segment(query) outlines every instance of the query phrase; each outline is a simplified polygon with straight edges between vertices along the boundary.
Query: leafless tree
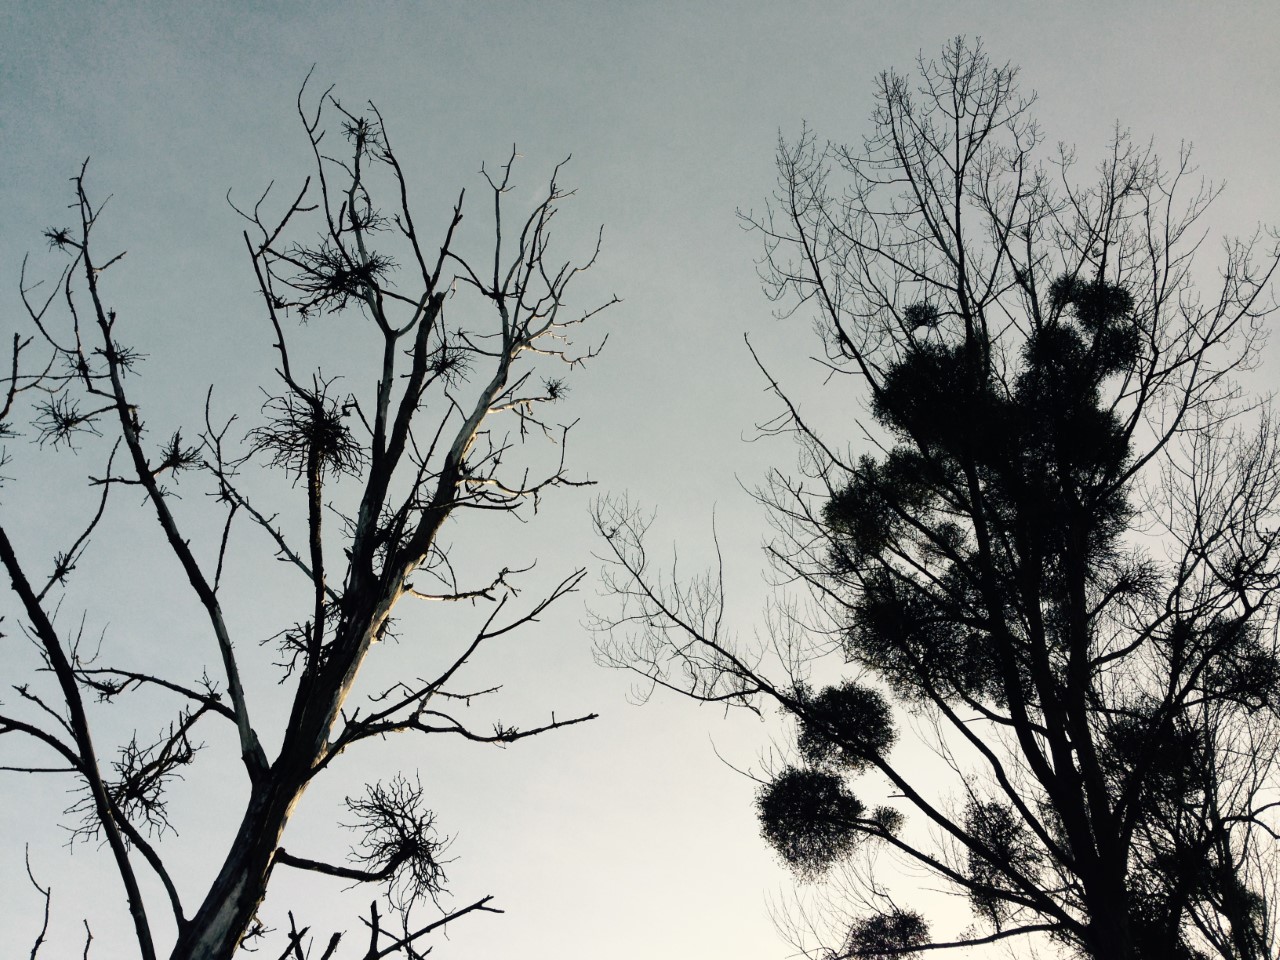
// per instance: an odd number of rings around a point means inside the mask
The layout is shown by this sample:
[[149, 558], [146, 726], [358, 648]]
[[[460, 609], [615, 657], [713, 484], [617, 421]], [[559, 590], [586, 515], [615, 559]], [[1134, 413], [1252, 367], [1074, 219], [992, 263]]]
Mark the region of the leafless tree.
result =
[[[201, 429], [156, 436], [131, 387], [142, 353], [128, 342], [129, 318], [111, 306], [110, 273], [124, 255], [99, 250], [103, 205], [93, 200], [85, 167], [73, 180], [73, 225], [48, 230], [46, 239], [68, 262], [55, 284], [21, 283], [30, 328], [14, 333], [0, 419], [6, 437], [33, 433], [32, 474], [15, 473], [7, 482], [5, 512], [23, 491], [29, 508], [63, 516], [85, 508], [41, 498], [40, 460], [69, 445], [90, 460], [94, 500], [77, 535], [52, 558], [0, 525], [0, 556], [17, 604], [8, 642], [30, 639], [44, 669], [11, 683], [15, 695], [0, 710], [0, 734], [17, 749], [24, 737], [54, 759], [7, 764], [10, 775], [66, 774], [79, 786], [71, 811], [78, 834], [99, 841], [115, 863], [141, 958], [229, 958], [260, 925], [255, 917], [277, 868], [313, 871], [350, 883], [383, 884], [401, 925], [390, 927], [375, 901], [354, 957], [421, 956], [424, 936], [472, 912], [499, 912], [489, 895], [416, 924], [407, 910], [445, 890], [443, 843], [419, 782], [399, 773], [347, 801], [359, 842], [345, 865], [284, 849], [285, 830], [307, 787], [354, 746], [391, 735], [439, 734], [500, 746], [594, 718], [551, 715], [527, 726], [469, 720], [472, 701], [497, 691], [467, 687], [466, 669], [480, 647], [528, 624], [579, 586], [584, 571], [574, 571], [531, 600], [517, 598], [522, 570], [510, 556], [495, 556], [489, 583], [460, 584], [442, 529], [484, 511], [524, 518], [552, 489], [584, 485], [564, 467], [568, 430], [550, 411], [566, 394], [565, 377], [603, 344], [574, 346], [577, 330], [610, 303], [574, 312], [569, 291], [599, 251], [599, 237], [585, 262], [556, 259], [550, 226], [567, 196], [557, 168], [543, 197], [521, 216], [510, 212], [516, 154], [484, 177], [488, 230], [464, 242], [462, 194], [434, 239], [415, 219], [407, 178], [377, 107], [349, 111], [328, 91], [316, 99], [304, 85], [297, 104], [315, 167], [293, 197], [277, 205], [269, 188], [243, 215], [243, 247], [259, 289], [277, 375], [258, 418], [246, 429], [210, 395]], [[110, 662], [111, 642], [92, 657], [63, 600], [106, 515], [142, 504], [198, 602], [219, 670], [202, 676], [197, 654], [184, 677]], [[246, 786], [242, 811], [211, 882], [201, 890], [168, 868], [162, 835], [170, 825], [165, 786], [198, 770], [200, 740], [218, 723], [236, 740]], [[309, 600], [272, 648], [253, 653], [266, 637], [235, 635], [225, 589], [233, 531], [245, 524], [299, 576]], [[408, 645], [388, 644], [401, 602], [463, 601], [488, 609], [438, 669], [426, 673]], [[94, 718], [113, 703], [145, 695], [180, 706], [158, 738], [137, 733], [112, 752]], [[365, 330], [320, 369], [304, 369], [298, 358], [299, 321], [318, 324], [330, 314]], [[268, 666], [275, 659], [289, 707], [282, 728], [264, 730], [243, 678]], [[188, 508], [173, 488], [188, 473], [209, 481], [210, 505]], [[381, 658], [397, 661], [385, 689], [357, 689], [362, 667]], [[285, 958], [309, 956], [311, 937], [291, 917]], [[188, 533], [219, 510], [213, 541]], [[377, 360], [367, 381], [358, 371], [363, 342]], [[279, 492], [293, 499], [297, 515], [265, 505]], [[342, 956], [337, 930], [323, 948], [323, 958]], [[158, 902], [145, 895], [153, 874], [166, 895]]]
[[[859, 148], [821, 144], [810, 130], [778, 147], [779, 190], [764, 216], [746, 220], [765, 240], [761, 276], [784, 315], [812, 310], [824, 345], [823, 376], [860, 385], [867, 418], [851, 421], [872, 452], [858, 456], [827, 437], [755, 357], [782, 410], [763, 430], [799, 439], [802, 476], [773, 472], [760, 494], [779, 533], [769, 552], [781, 579], [809, 592], [811, 615], [781, 605], [769, 646], [741, 643], [722, 625], [725, 599], [716, 575], [690, 584], [655, 571], [646, 548], [646, 520], [623, 501], [603, 501], [596, 514], [621, 611], [601, 615], [601, 658], [697, 700], [759, 708], [770, 701], [795, 721], [796, 742], [757, 797], [763, 835], [798, 872], [814, 877], [874, 846], [970, 902], [976, 924], [956, 939], [940, 938], [884, 877], [861, 877], [874, 911], [848, 917], [816, 956], [885, 958], [1040, 934], [1095, 960], [1218, 956], [1248, 960], [1275, 955], [1276, 723], [1280, 686], [1276, 611], [1280, 577], [1280, 436], [1264, 402], [1251, 400], [1240, 378], [1258, 359], [1277, 256], [1266, 235], [1225, 244], [1217, 278], [1203, 275], [1203, 217], [1218, 190], [1196, 182], [1186, 149], [1171, 167], [1119, 130], [1095, 176], [1080, 177], [1069, 149], [1042, 161], [1042, 136], [1017, 88], [1016, 71], [960, 38], [911, 76], [881, 75], [871, 134]], [[934, 749], [934, 766], [895, 746], [904, 715]], [[845, 678], [818, 690], [810, 677], [836, 670]], [[849, 788], [853, 779], [884, 802], [864, 801]]]

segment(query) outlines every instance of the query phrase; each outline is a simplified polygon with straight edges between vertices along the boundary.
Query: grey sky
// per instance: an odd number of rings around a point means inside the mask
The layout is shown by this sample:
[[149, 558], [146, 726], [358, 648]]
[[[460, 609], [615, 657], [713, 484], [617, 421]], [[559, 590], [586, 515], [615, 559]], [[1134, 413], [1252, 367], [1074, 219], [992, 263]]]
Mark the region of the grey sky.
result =
[[[856, 141], [866, 129], [875, 74], [934, 54], [957, 32], [981, 38], [992, 58], [1018, 63], [1049, 142], [1071, 141], [1091, 167], [1117, 120], [1168, 157], [1191, 140], [1202, 172], [1229, 185], [1209, 221], [1213, 236], [1280, 222], [1275, 152], [1280, 140], [1280, 14], [1273, 2], [801, 2], [139, 3], [0, 0], [0, 166], [5, 172], [0, 240], [0, 334], [6, 342], [21, 317], [17, 274], [24, 252], [48, 269], [39, 230], [64, 221], [70, 178], [90, 155], [90, 188], [112, 198], [100, 235], [130, 253], [112, 288], [129, 341], [151, 354], [141, 383], [156, 420], [193, 423], [210, 381], [230, 410], [254, 411], [272, 358], [227, 190], [250, 200], [273, 178], [287, 191], [310, 171], [293, 99], [307, 70], [347, 102], [376, 101], [427, 216], [437, 220], [464, 185], [479, 199], [479, 163], [499, 163], [516, 142], [521, 188], [538, 189], [557, 160], [574, 155], [564, 180], [579, 190], [563, 214], [565, 244], [582, 243], [603, 223], [605, 250], [586, 287], [625, 300], [607, 316], [608, 350], [574, 382], [569, 404], [581, 418], [571, 459], [606, 491], [626, 491], [659, 511], [658, 542], [679, 541], [691, 564], [705, 558], [713, 506], [728, 558], [733, 620], [749, 633], [767, 592], [757, 547], [768, 531], [747, 488], [771, 465], [790, 466], [795, 452], [782, 440], [742, 443], [774, 411], [741, 340], [746, 331], [808, 403], [857, 412], [843, 384], [821, 389], [806, 318], [777, 323], [753, 273], [758, 240], [739, 229], [734, 209], [759, 207], [772, 186], [774, 140], [808, 122], [820, 137]], [[452, 844], [457, 900], [492, 892], [507, 915], [461, 921], [438, 956], [771, 958], [786, 955], [765, 907], [791, 887], [758, 838], [752, 815], [753, 784], [716, 759], [712, 742], [732, 763], [750, 767], [768, 749], [775, 726], [658, 697], [644, 710], [626, 704], [627, 679], [593, 666], [580, 595], [482, 669], [509, 685], [504, 720], [596, 709], [600, 721], [500, 751], [398, 743], [353, 763], [349, 776], [310, 791], [298, 824], [300, 851], [341, 855], [343, 834], [321, 829], [337, 801], [366, 775], [418, 768]], [[98, 957], [111, 957], [120, 898], [91, 845], [68, 857], [54, 823], [66, 801], [60, 784], [0, 775], [0, 927], [8, 944], [34, 936], [34, 901], [22, 878], [22, 845], [29, 834], [34, 868], [55, 886], [56, 957], [72, 954], [82, 914], [94, 925]], [[591, 566], [586, 494], [565, 492], [509, 548], [551, 572]], [[147, 613], [110, 609], [108, 641], [146, 644], [169, 633], [174, 666], [204, 641], [180, 604]], [[283, 876], [268, 909], [295, 908], [301, 922], [355, 929], [362, 896]], [[150, 531], [121, 526], [116, 554], [104, 538], [95, 562], [152, 575]], [[174, 844], [198, 874], [203, 846], [222, 837], [214, 810], [206, 830], [190, 826]], [[273, 596], [258, 587], [268, 563], [240, 574], [251, 600], [237, 616], [270, 619]], [[6, 521], [35, 537], [44, 521], [28, 499], [0, 502]], [[180, 827], [208, 801], [198, 770], [174, 801]], [[77, 491], [83, 470], [46, 478], [50, 491]], [[478, 546], [504, 550], [505, 529]]]

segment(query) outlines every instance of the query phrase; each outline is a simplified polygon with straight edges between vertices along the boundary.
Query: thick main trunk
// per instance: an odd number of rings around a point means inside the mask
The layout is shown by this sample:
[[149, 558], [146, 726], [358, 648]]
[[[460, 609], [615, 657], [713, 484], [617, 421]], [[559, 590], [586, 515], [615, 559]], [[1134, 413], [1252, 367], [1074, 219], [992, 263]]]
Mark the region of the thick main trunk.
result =
[[1089, 927], [1089, 947], [1091, 960], [1140, 960], [1127, 917], [1094, 918]]
[[1090, 920], [1087, 934], [1090, 960], [1138, 960], [1138, 951], [1130, 916], [1128, 889], [1123, 873], [1103, 868], [1098, 876], [1087, 882], [1085, 892]]
[[395, 602], [397, 591], [392, 589], [390, 596], [381, 596], [366, 609], [355, 611], [332, 645], [336, 652], [316, 673], [301, 679], [281, 753], [260, 782], [256, 783], [229, 852], [197, 912], [180, 932], [169, 960], [231, 960], [265, 898], [274, 858], [295, 805], [301, 798], [327, 748], [331, 725], [348, 693], [371, 642]]
[[293, 808], [305, 789], [306, 779], [291, 779], [292, 787], [278, 781], [250, 800], [228, 855], [198, 910], [181, 930], [171, 955], [171, 960], [230, 960], [237, 950], [266, 894], [273, 859]]

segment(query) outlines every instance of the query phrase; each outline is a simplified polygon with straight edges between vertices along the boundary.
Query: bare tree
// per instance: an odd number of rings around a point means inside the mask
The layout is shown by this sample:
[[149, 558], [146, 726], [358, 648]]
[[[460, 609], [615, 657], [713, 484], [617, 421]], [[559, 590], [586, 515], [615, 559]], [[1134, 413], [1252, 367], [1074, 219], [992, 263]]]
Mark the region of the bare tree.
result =
[[[54, 761], [9, 764], [18, 775], [64, 772], [78, 782], [77, 833], [100, 840], [115, 863], [142, 958], [229, 958], [252, 932], [274, 870], [285, 868], [325, 873], [344, 883], [382, 884], [402, 919], [397, 931], [374, 904], [353, 957], [421, 956], [423, 936], [471, 912], [498, 912], [489, 895], [416, 924], [407, 911], [445, 890], [443, 843], [419, 782], [400, 773], [347, 800], [359, 841], [348, 864], [286, 851], [284, 833], [306, 788], [352, 747], [389, 735], [441, 734], [499, 746], [591, 719], [595, 714], [545, 718], [529, 726], [477, 725], [467, 707], [497, 689], [469, 689], [465, 670], [481, 645], [521, 628], [578, 587], [584, 571], [573, 571], [535, 600], [517, 599], [518, 562], [499, 555], [488, 583], [460, 584], [442, 529], [478, 510], [523, 517], [553, 488], [584, 485], [564, 467], [568, 431], [549, 411], [566, 394], [565, 376], [599, 348], [573, 346], [576, 329], [610, 304], [571, 313], [570, 288], [600, 249], [581, 262], [555, 259], [550, 225], [566, 197], [557, 167], [545, 195], [518, 219], [509, 212], [516, 154], [483, 178], [490, 206], [488, 232], [463, 244], [463, 195], [434, 239], [419, 231], [403, 170], [378, 109], [349, 111], [329, 91], [310, 99], [303, 85], [297, 106], [315, 166], [292, 200], [273, 205], [270, 190], [246, 210], [243, 238], [275, 351], [276, 375], [256, 424], [245, 430], [209, 396], [202, 429], [158, 438], [129, 391], [141, 354], [127, 342], [129, 320], [112, 308], [108, 273], [125, 254], [98, 252], [101, 206], [92, 200], [85, 168], [74, 178], [73, 225], [47, 231], [49, 245], [69, 258], [56, 284], [43, 287], [22, 277], [30, 331], [14, 333], [1, 420], [7, 437], [30, 421], [41, 459], [68, 445], [95, 462], [89, 477], [96, 496], [77, 535], [50, 559], [0, 525], [0, 555], [18, 605], [20, 629], [37, 648], [43, 670], [12, 685], [17, 696], [0, 711], [0, 734], [38, 744]], [[219, 671], [201, 676], [197, 654], [185, 676], [110, 663], [110, 643], [95, 657], [60, 606], [104, 516], [140, 502], [198, 600]], [[197, 734], [218, 723], [234, 735], [248, 791], [239, 820], [208, 888], [198, 889], [168, 869], [160, 836], [169, 825], [165, 787], [198, 760]], [[306, 585], [307, 603], [271, 649], [252, 654], [264, 637], [235, 636], [224, 585], [234, 527], [251, 526]], [[479, 625], [429, 674], [407, 648], [378, 642], [393, 636], [397, 607], [404, 600], [487, 605]], [[298, 362], [298, 321], [317, 322], [325, 314], [364, 324], [375, 376], [361, 380], [359, 342], [313, 371]], [[111, 754], [93, 717], [127, 696], [178, 701], [177, 714], [157, 739], [136, 734]], [[289, 707], [282, 729], [263, 729], [243, 678], [275, 659]], [[215, 506], [185, 509], [172, 488], [187, 473], [208, 479]], [[377, 658], [399, 659], [384, 689], [358, 690], [361, 668]], [[272, 467], [297, 506], [296, 520], [266, 505], [277, 492], [263, 481]], [[309, 936], [292, 918], [285, 957], [307, 956]], [[209, 542], [187, 533], [217, 509], [219, 534]], [[36, 509], [64, 515], [71, 505], [44, 501], [33, 486]], [[340, 931], [332, 933], [322, 957], [339, 956]]]
[[[816, 876], [875, 847], [969, 901], [975, 925], [955, 939], [939, 938], [883, 874], [861, 874], [869, 911], [846, 918], [822, 957], [892, 957], [1040, 934], [1096, 960], [1217, 956], [1242, 960], [1274, 956], [1277, 710], [1280, 700], [1276, 605], [1280, 579], [1280, 436], [1265, 404], [1249, 400], [1238, 379], [1257, 360], [1278, 253], [1262, 237], [1225, 243], [1217, 281], [1202, 275], [1203, 217], [1218, 190], [1195, 181], [1186, 149], [1171, 168], [1119, 130], [1094, 178], [1079, 176], [1069, 149], [1040, 161], [1042, 136], [1016, 86], [1016, 72], [959, 38], [912, 76], [881, 75], [871, 133], [860, 149], [819, 143], [811, 131], [778, 146], [779, 190], [764, 217], [746, 219], [764, 239], [763, 281], [784, 314], [812, 310], [825, 347], [824, 374], [855, 378], [870, 417], [853, 421], [873, 452], [856, 456], [824, 435], [756, 358], [783, 411], [764, 431], [797, 437], [803, 452], [801, 478], [775, 471], [760, 494], [780, 534], [769, 552], [782, 580], [803, 586], [814, 600], [810, 617], [782, 605], [768, 647], [739, 643], [723, 627], [724, 596], [715, 576], [687, 584], [654, 571], [645, 548], [646, 521], [624, 502], [603, 502], [596, 514], [621, 612], [602, 617], [601, 658], [698, 700], [759, 708], [770, 700], [796, 723], [794, 747], [757, 796], [763, 836], [801, 875]], [[934, 750], [936, 765], [895, 747], [904, 714]], [[836, 668], [845, 679], [818, 689], [810, 677]]]

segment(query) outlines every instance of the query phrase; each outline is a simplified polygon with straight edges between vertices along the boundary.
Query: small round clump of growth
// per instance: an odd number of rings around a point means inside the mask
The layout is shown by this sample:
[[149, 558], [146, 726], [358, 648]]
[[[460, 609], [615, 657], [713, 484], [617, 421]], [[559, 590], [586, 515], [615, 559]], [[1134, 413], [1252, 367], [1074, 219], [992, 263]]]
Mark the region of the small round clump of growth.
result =
[[815, 695], [801, 690], [802, 710], [799, 714], [798, 749], [807, 762], [815, 766], [832, 766], [861, 772], [876, 758], [882, 756], [894, 743], [896, 736], [892, 723], [890, 708], [884, 696], [875, 690], [852, 682], [846, 682], [838, 686], [828, 687]]
[[763, 837], [795, 872], [804, 877], [814, 878], [852, 851], [861, 833], [857, 822], [864, 816], [865, 806], [846, 789], [841, 777], [828, 771], [787, 767], [775, 779], [760, 790], [756, 804]]

